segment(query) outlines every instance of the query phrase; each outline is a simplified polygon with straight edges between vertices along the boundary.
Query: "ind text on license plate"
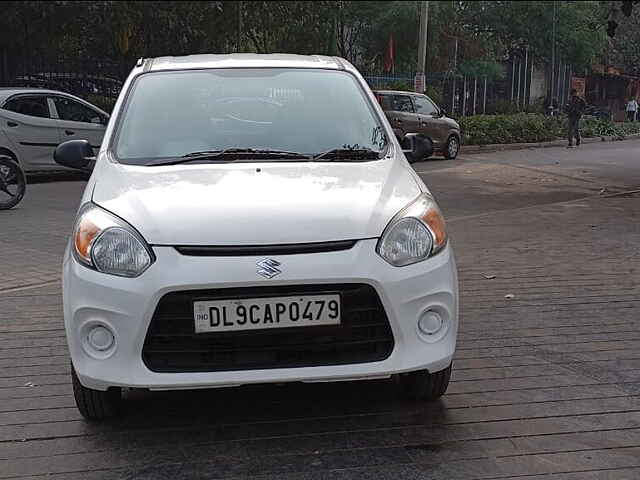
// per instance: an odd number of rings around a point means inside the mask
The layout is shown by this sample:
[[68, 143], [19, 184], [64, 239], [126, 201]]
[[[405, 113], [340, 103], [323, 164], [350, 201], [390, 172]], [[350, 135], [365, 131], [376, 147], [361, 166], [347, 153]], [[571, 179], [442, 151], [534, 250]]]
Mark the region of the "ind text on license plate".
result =
[[322, 295], [311, 295], [259, 298], [218, 300], [214, 301], [200, 301], [194, 302], [195, 333], [259, 329], [330, 325], [340, 324], [341, 311], [340, 294], [324, 294]]

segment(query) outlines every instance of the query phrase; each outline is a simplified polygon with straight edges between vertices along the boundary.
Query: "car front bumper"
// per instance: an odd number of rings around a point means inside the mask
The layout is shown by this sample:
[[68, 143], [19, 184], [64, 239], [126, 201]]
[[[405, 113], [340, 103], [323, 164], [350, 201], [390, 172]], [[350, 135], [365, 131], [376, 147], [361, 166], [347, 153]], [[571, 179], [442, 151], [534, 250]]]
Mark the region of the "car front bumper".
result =
[[[256, 274], [256, 262], [265, 258], [254, 256], [226, 257], [203, 257], [182, 255], [171, 247], [152, 247], [157, 258], [153, 265], [138, 278], [122, 278], [96, 272], [80, 265], [67, 250], [63, 267], [64, 318], [69, 348], [73, 364], [81, 383], [86, 387], [101, 390], [114, 386], [159, 390], [207, 388], [259, 383], [304, 381], [313, 382], [379, 378], [405, 372], [426, 369], [433, 372], [446, 368], [450, 363], [455, 349], [458, 326], [458, 303], [457, 276], [454, 257], [450, 246], [428, 260], [406, 267], [392, 267], [375, 253], [377, 239], [358, 241], [350, 250], [318, 253], [274, 256], [281, 264], [282, 273], [274, 279], [265, 279]], [[148, 328], [159, 300], [167, 293], [186, 290], [297, 285], [320, 285], [353, 283], [368, 284], [375, 289], [384, 307], [394, 338], [394, 348], [389, 356], [381, 361], [340, 365], [205, 372], [177, 372], [163, 373], [151, 371], [141, 359]], [[106, 326], [115, 333], [115, 346], [105, 355], [94, 352], [86, 345], [87, 330], [96, 325]], [[435, 310], [444, 318], [444, 326], [441, 332], [431, 337], [422, 334], [417, 325], [418, 319], [426, 310]]]

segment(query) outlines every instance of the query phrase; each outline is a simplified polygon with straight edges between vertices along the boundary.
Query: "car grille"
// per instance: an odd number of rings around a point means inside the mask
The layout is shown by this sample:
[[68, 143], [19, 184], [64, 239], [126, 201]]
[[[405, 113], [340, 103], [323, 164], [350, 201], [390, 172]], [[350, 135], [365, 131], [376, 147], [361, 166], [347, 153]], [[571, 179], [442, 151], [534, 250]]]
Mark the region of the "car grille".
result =
[[[393, 335], [385, 311], [374, 288], [365, 284], [317, 285], [237, 288], [172, 292], [161, 297], [149, 326], [142, 353], [143, 362], [151, 370], [157, 372], [202, 372], [301, 367], [363, 363], [385, 360], [391, 353], [394, 345]], [[244, 298], [337, 293], [341, 295], [341, 325], [333, 325], [206, 333], [195, 334], [193, 308], [193, 301]]]
[[328, 252], [338, 251], [351, 249], [356, 243], [356, 239], [338, 241], [290, 244], [270, 245], [249, 245], [219, 246], [177, 246], [173, 247], [180, 253], [189, 256], [244, 256], [271, 255], [289, 255]]

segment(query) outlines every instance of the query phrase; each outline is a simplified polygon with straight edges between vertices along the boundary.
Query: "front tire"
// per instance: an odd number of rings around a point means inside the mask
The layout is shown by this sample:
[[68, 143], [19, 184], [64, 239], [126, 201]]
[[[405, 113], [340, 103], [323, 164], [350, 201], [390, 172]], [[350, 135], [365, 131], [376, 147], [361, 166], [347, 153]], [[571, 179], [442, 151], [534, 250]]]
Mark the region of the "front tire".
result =
[[456, 158], [459, 152], [460, 147], [460, 143], [458, 139], [455, 135], [451, 135], [447, 140], [444, 150], [444, 157], [447, 159], [452, 160]]
[[10, 209], [16, 206], [23, 199], [26, 189], [26, 178], [23, 171], [15, 160], [8, 156], [0, 155], [0, 210]]
[[107, 418], [116, 416], [119, 414], [122, 401], [121, 394], [121, 389], [113, 387], [105, 391], [94, 390], [83, 386], [80, 382], [72, 365], [71, 372], [74, 396], [77, 407], [83, 417], [88, 420], [102, 420]]
[[[414, 163], [428, 160], [434, 153], [434, 149], [432, 140], [428, 137], [421, 135], [420, 136], [424, 141], [428, 142], [429, 147], [427, 153], [421, 158], [413, 158], [412, 156], [408, 156], [407, 158], [410, 164]], [[403, 148], [411, 149], [411, 143], [405, 140], [405, 143], [403, 144]]]
[[408, 373], [400, 377], [401, 386], [405, 395], [412, 400], [423, 401], [432, 401], [441, 397], [447, 390], [451, 375], [453, 365], [449, 365], [447, 368], [438, 372], [431, 373], [425, 370]]

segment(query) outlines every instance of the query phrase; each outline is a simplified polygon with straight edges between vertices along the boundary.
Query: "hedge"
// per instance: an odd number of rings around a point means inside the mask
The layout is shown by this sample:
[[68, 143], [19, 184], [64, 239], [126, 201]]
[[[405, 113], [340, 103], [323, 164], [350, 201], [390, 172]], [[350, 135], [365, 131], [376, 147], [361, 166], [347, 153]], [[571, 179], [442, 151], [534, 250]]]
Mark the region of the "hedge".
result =
[[[565, 116], [552, 117], [539, 114], [523, 113], [509, 115], [482, 115], [463, 117], [458, 120], [463, 134], [463, 143], [471, 145], [522, 143], [533, 143], [553, 140], [566, 137], [567, 121]], [[640, 122], [630, 123], [614, 123], [596, 119], [592, 117], [585, 117], [581, 122], [581, 134], [586, 137], [609, 136], [623, 136], [631, 134], [640, 134]]]

